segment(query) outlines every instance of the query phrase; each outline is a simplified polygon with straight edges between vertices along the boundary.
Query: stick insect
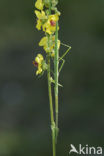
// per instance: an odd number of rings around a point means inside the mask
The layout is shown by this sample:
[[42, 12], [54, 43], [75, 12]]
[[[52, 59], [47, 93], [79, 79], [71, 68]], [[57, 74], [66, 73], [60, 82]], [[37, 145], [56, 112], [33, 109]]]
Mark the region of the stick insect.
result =
[[[65, 60], [63, 59], [67, 54], [70, 50], [71, 48], [72, 47], [63, 43], [61, 43], [61, 45], [68, 48], [60, 58], [59, 56], [59, 62], [62, 61], [62, 63], [60, 67], [59, 68], [59, 73], [60, 73], [65, 63]], [[55, 80], [53, 80], [52, 76], [51, 78], [51, 82], [55, 84]], [[64, 87], [59, 83], [58, 84], [60, 87]], [[53, 71], [51, 71], [52, 73], [53, 75]]]
[[[67, 45], [68, 44], [61, 43], [61, 45], [68, 48], [60, 58], [59, 56], [59, 62], [63, 61], [62, 62], [62, 63], [60, 67], [59, 68], [59, 73], [60, 73], [65, 63], [65, 60], [63, 59], [71, 49], [71, 46]], [[40, 76], [38, 76], [39, 78], [44, 74], [44, 70]], [[56, 83], [55, 82], [52, 78], [51, 81], [52, 83]], [[61, 87], [63, 86], [61, 84], [57, 84]], [[51, 73], [54, 74], [52, 70], [51, 69]]]
[[63, 52], [65, 53], [60, 57], [59, 58], [59, 62], [62, 61], [62, 63], [59, 69], [59, 74], [62, 69], [65, 63], [65, 60], [63, 59], [67, 54], [70, 50], [71, 48], [72, 47], [63, 43], [60, 44], [68, 48], [66, 51], [67, 52]]

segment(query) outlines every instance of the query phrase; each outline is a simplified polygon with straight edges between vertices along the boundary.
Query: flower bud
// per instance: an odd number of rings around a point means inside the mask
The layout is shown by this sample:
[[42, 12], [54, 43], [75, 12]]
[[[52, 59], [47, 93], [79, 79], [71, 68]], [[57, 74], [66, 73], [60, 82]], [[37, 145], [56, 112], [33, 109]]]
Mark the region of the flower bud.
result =
[[58, 0], [52, 0], [52, 7], [54, 7], [58, 4]]
[[50, 2], [50, 0], [43, 0], [45, 7], [49, 8]]
[[47, 70], [48, 66], [44, 60], [42, 64], [43, 71]]

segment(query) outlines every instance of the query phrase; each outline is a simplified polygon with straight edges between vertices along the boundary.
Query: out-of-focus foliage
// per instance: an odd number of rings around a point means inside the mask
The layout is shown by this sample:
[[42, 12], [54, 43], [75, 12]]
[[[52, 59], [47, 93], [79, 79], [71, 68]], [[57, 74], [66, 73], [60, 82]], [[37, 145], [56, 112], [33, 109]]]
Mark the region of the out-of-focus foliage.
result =
[[[49, 109], [47, 90], [47, 86], [46, 75], [40, 79], [35, 78], [34, 69], [32, 66], [32, 60], [37, 53], [42, 51], [42, 48], [38, 49], [38, 43], [42, 34], [35, 29], [36, 20], [34, 14], [34, 1], [30, 0], [15, 1], [13, 0], [0, 0], [0, 78], [0, 156], [25, 156], [30, 155], [47, 156], [51, 155], [51, 145]], [[102, 146], [104, 142], [103, 140], [104, 136], [104, 100], [103, 95], [104, 81], [104, 74], [103, 70], [104, 62], [104, 0], [78, 0], [60, 0], [59, 9], [62, 13], [60, 21], [60, 40], [72, 46], [71, 54], [66, 56], [66, 63], [60, 77], [60, 83], [64, 85], [64, 87], [60, 89], [60, 110], [59, 115], [60, 119], [59, 123], [60, 131], [57, 154], [61, 156], [68, 155], [70, 142], [76, 145], [80, 143], [98, 146]], [[65, 51], [65, 47], [61, 47], [60, 55]]]

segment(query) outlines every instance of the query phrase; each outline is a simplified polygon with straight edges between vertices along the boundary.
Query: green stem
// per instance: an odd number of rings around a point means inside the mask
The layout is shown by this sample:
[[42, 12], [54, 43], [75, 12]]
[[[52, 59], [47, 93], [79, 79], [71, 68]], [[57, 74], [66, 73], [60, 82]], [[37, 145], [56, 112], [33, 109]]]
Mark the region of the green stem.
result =
[[49, 98], [50, 108], [51, 122], [52, 136], [52, 144], [53, 152], [53, 156], [55, 156], [55, 149], [56, 151], [55, 146], [55, 124], [54, 119], [53, 110], [52, 97], [51, 84], [51, 82], [50, 77], [51, 79], [50, 72], [50, 56], [48, 53], [48, 69], [47, 73], [48, 81], [48, 86]]
[[58, 80], [59, 74], [58, 70], [59, 62], [59, 58], [58, 43], [58, 22], [57, 20], [56, 25], [55, 40], [55, 50], [54, 65], [54, 72], [55, 86], [55, 103], [56, 117], [56, 139], [57, 141], [58, 131]]
[[51, 0], [49, 0], [49, 14], [51, 14]]
[[[50, 60], [50, 53], [48, 53], [48, 61], [47, 59], [48, 63], [48, 67], [47, 74], [48, 80], [48, 84], [49, 98], [50, 108], [51, 122], [52, 137], [52, 144], [53, 156], [56, 156], [56, 152], [55, 141], [55, 128], [54, 115], [53, 110], [52, 95], [51, 80], [51, 69], [50, 65], [51, 67]], [[49, 9], [49, 16], [51, 13], [51, 0], [48, 2], [50, 2]], [[50, 35], [48, 35], [48, 47], [50, 47]]]
[[49, 96], [50, 108], [51, 122], [52, 124], [54, 121], [53, 108], [52, 99], [52, 95], [51, 86], [51, 82], [50, 77], [51, 79], [50, 72], [50, 56], [48, 54], [48, 68], [47, 72], [48, 82], [48, 86]]

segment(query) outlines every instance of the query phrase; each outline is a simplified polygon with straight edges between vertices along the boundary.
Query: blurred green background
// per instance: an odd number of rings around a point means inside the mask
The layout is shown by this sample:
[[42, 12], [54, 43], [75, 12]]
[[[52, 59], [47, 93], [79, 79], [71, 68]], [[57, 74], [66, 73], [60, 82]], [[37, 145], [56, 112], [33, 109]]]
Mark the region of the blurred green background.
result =
[[[36, 21], [34, 13], [34, 0], [0, 0], [0, 78], [0, 156], [51, 156], [51, 140], [50, 119], [46, 75], [39, 79], [35, 76], [35, 70], [32, 65], [32, 61], [38, 52], [46, 53], [40, 48], [38, 47], [38, 43], [44, 33], [37, 31], [35, 27]], [[60, 29], [59, 36], [62, 42], [71, 45], [72, 49], [70, 53], [66, 58], [66, 63], [60, 75], [60, 83], [64, 85], [64, 87], [60, 88], [59, 105], [60, 103], [59, 112], [59, 124], [60, 130], [57, 148], [57, 156], [68, 156], [70, 145], [71, 144], [78, 146], [81, 142], [83, 146], [87, 144], [90, 146], [100, 146], [104, 145], [104, 73], [103, 69], [104, 65], [104, 0], [60, 0], [59, 9], [62, 14], [60, 18]], [[66, 49], [62, 47], [60, 51], [60, 56]]]

